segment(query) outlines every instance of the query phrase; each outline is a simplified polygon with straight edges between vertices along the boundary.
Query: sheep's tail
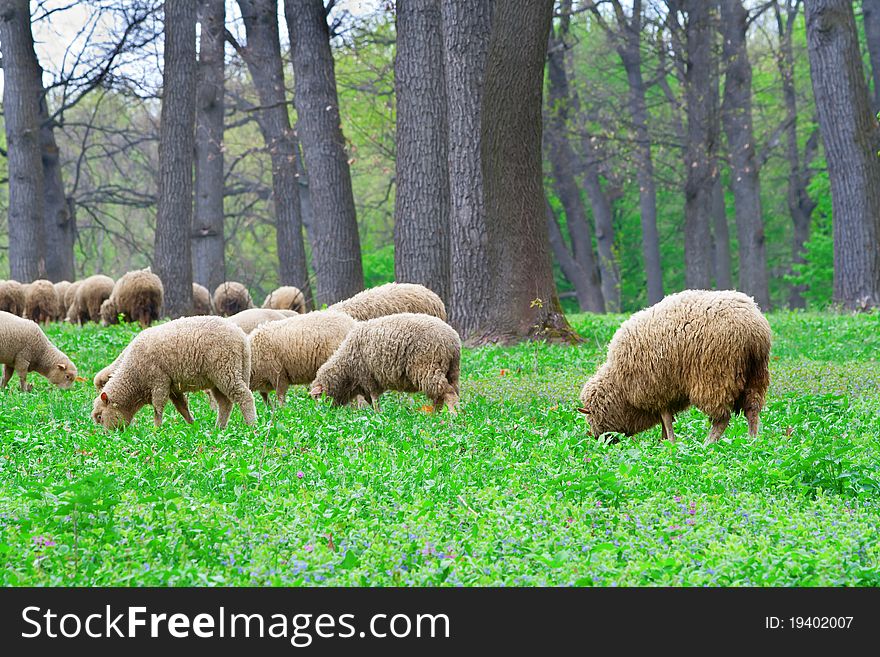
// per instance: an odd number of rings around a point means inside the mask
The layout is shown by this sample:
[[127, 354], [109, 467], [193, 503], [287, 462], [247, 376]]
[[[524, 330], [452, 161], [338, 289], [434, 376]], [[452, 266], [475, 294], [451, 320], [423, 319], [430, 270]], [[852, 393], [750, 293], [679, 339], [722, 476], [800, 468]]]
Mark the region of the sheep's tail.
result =
[[769, 362], [769, 350], [759, 349], [750, 355], [746, 373], [745, 384], [739, 405], [747, 420], [750, 436], [755, 437], [758, 431], [759, 417], [760, 412], [764, 405], [766, 393], [770, 383]]

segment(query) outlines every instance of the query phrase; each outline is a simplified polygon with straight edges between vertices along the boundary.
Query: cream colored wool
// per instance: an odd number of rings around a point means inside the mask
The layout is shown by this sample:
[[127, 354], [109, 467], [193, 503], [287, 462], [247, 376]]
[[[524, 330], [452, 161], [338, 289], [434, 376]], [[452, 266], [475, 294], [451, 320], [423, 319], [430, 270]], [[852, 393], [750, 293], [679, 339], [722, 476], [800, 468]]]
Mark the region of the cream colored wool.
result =
[[237, 327], [223, 319], [211, 316], [182, 318], [144, 330], [125, 349], [115, 369], [93, 404], [92, 419], [107, 429], [127, 427], [142, 406], [153, 404], [155, 426], [161, 425], [165, 405], [170, 399], [187, 422], [192, 422], [184, 394], [195, 390], [210, 390], [219, 406], [217, 425], [222, 428], [226, 426], [234, 403], [239, 406], [247, 424], [254, 424], [256, 417], [254, 398], [248, 387], [250, 368], [250, 351], [245, 334]]
[[333, 399], [335, 405], [346, 404], [359, 394], [371, 399], [374, 407], [378, 408], [378, 397], [386, 390], [423, 393], [433, 400], [435, 411], [445, 404], [454, 414], [459, 397], [459, 386], [461, 342], [457, 332], [440, 319], [424, 314], [401, 313], [357, 323], [334, 354], [318, 371], [309, 393], [315, 398], [325, 394]]
[[422, 313], [434, 316], [446, 321], [447, 315], [444, 303], [438, 295], [422, 285], [403, 283], [390, 283], [363, 291], [348, 299], [332, 305], [329, 309], [344, 312], [361, 321], [398, 313]]
[[77, 291], [82, 284], [81, 279], [76, 281], [72, 282], [65, 292], [63, 302], [64, 309], [63, 309], [65, 321], [70, 321], [68, 318], [70, 309], [74, 302]]
[[0, 362], [4, 367], [1, 388], [6, 386], [14, 373], [18, 374], [22, 391], [31, 391], [32, 385], [26, 382], [27, 372], [37, 372], [62, 389], [70, 388], [77, 377], [77, 369], [67, 356], [52, 344], [37, 324], [31, 321], [0, 310]]
[[100, 309], [104, 301], [110, 297], [115, 283], [110, 277], [102, 275], [95, 275], [84, 279], [76, 289], [73, 302], [68, 309], [66, 321], [82, 324], [91, 321], [97, 323], [101, 321]]
[[713, 443], [721, 437], [733, 412], [744, 412], [748, 421], [750, 435], [755, 436], [769, 381], [768, 365], [771, 337], [769, 324], [752, 298], [735, 291], [690, 290], [668, 296], [653, 306], [634, 314], [620, 326], [610, 342], [606, 361], [583, 387], [580, 397], [588, 421], [595, 437], [610, 431], [632, 436], [662, 422], [664, 437], [674, 441], [673, 415], [693, 404], [710, 417], [713, 424], [708, 440]]
[[42, 324], [52, 322], [59, 313], [60, 304], [53, 283], [45, 279], [39, 279], [28, 285], [26, 293], [24, 318]]
[[216, 288], [213, 298], [214, 310], [217, 314], [226, 317], [236, 314], [246, 309], [253, 308], [254, 306], [251, 296], [246, 287], [238, 282], [231, 281], [223, 283]]
[[227, 320], [239, 327], [248, 335], [259, 326], [267, 322], [277, 321], [287, 319], [288, 315], [281, 311], [265, 308], [250, 308], [235, 314], [227, 318]]
[[205, 287], [197, 283], [193, 283], [193, 315], [208, 315], [213, 314], [213, 302], [209, 290]]
[[13, 280], [4, 280], [0, 282], [0, 311], [8, 312], [21, 317], [25, 311], [25, 290], [20, 282]]
[[164, 299], [164, 289], [161, 279], [148, 269], [128, 272], [116, 281], [110, 296], [101, 306], [101, 322], [103, 326], [118, 324], [120, 314], [126, 322], [138, 322], [141, 327], [147, 327], [159, 319]]
[[265, 299], [262, 307], [283, 310], [290, 310], [299, 313], [306, 313], [305, 299], [303, 294], [298, 287], [290, 286], [282, 286], [270, 293]]
[[346, 314], [324, 309], [282, 320], [265, 323], [254, 330], [248, 337], [252, 355], [250, 385], [251, 390], [260, 392], [268, 404], [268, 392], [275, 390], [279, 403], [284, 404], [287, 391], [291, 385], [306, 385], [314, 380], [318, 370], [333, 354], [357, 322]]
[[54, 283], [54, 286], [58, 301], [58, 312], [53, 319], [55, 321], [63, 321], [66, 315], [67, 307], [68, 307], [65, 300], [67, 290], [71, 287], [72, 283], [66, 280]]

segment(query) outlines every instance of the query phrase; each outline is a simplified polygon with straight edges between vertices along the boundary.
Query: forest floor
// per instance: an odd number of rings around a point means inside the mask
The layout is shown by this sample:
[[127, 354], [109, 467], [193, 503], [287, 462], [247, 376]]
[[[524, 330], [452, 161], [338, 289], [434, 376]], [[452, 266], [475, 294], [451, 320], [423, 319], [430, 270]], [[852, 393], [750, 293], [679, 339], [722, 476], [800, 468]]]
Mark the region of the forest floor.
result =
[[91, 423], [92, 376], [119, 353], [136, 329], [52, 325], [47, 334], [72, 358], [88, 381], [64, 392], [33, 373], [34, 391], [24, 395], [14, 385], [0, 392], [0, 585], [880, 585], [880, 315], [774, 313], [770, 392], [759, 438], [750, 440], [743, 417], [735, 417], [720, 443], [705, 446], [708, 418], [692, 409], [677, 417], [675, 445], [660, 440], [660, 427], [613, 445], [592, 439], [576, 406], [580, 387], [603, 358], [605, 346], [624, 316], [572, 316], [573, 324], [588, 341], [577, 348], [536, 344], [466, 350], [463, 356], [461, 415], [431, 414], [422, 396], [386, 393], [381, 413], [314, 403], [302, 388], [274, 414], [257, 399], [258, 424], [247, 429], [237, 408], [227, 430], [217, 430], [204, 393], [190, 396], [197, 423], [188, 427], [169, 405], [164, 426], [155, 431], [147, 408], [127, 431], [108, 434]]

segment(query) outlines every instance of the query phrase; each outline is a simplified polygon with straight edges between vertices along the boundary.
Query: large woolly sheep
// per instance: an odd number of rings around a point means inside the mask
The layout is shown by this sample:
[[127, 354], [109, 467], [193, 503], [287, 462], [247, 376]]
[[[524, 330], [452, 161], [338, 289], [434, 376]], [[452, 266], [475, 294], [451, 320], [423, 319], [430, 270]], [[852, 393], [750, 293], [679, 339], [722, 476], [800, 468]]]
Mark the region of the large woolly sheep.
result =
[[359, 394], [370, 400], [378, 410], [378, 399], [383, 391], [422, 392], [432, 399], [436, 411], [444, 404], [455, 414], [459, 395], [459, 386], [461, 342], [457, 332], [440, 319], [424, 314], [401, 313], [361, 322], [354, 326], [331, 358], [319, 368], [309, 394], [316, 399], [324, 395], [331, 397], [335, 405], [346, 404]]
[[109, 298], [103, 302], [100, 310], [102, 325], [106, 326], [118, 323], [120, 314], [125, 322], [138, 322], [143, 328], [147, 327], [159, 318], [164, 298], [164, 289], [161, 279], [148, 269], [128, 272], [118, 279]]
[[248, 339], [251, 349], [251, 365], [250, 388], [254, 391], [259, 391], [268, 404], [268, 392], [275, 390], [279, 403], [283, 406], [288, 388], [292, 385], [306, 385], [314, 380], [319, 369], [333, 354], [357, 322], [346, 314], [334, 311], [324, 310], [300, 315], [279, 321], [274, 321], [261, 325], [250, 334]]
[[358, 320], [364, 321], [388, 315], [402, 313], [421, 313], [434, 316], [446, 321], [447, 315], [444, 303], [437, 294], [422, 285], [392, 282], [362, 291], [348, 299], [332, 305], [328, 309], [344, 312]]
[[210, 390], [219, 407], [217, 425], [222, 428], [226, 426], [234, 403], [239, 406], [247, 424], [254, 424], [256, 417], [254, 398], [248, 387], [250, 368], [250, 351], [245, 334], [239, 328], [220, 318], [211, 316], [184, 317], [145, 330], [136, 336], [124, 351], [115, 369], [94, 402], [92, 419], [106, 429], [123, 428], [130, 423], [139, 409], [148, 403], [153, 405], [155, 426], [160, 426], [165, 405], [170, 399], [187, 422], [193, 421], [186, 407], [184, 394], [189, 391]]
[[299, 314], [293, 311], [267, 309], [269, 308], [250, 308], [235, 314], [227, 318], [227, 320], [239, 327], [247, 334], [249, 334], [260, 325], [269, 322], [282, 320]]
[[281, 310], [290, 310], [299, 313], [306, 313], [305, 297], [299, 288], [292, 286], [282, 286], [270, 293], [264, 300], [262, 307]]
[[253, 308], [254, 306], [251, 296], [245, 286], [237, 282], [231, 281], [220, 284], [214, 292], [213, 301], [215, 312], [220, 315], [226, 317], [233, 315], [246, 309]]
[[768, 363], [771, 340], [770, 327], [754, 300], [740, 292], [689, 290], [668, 296], [657, 304], [634, 314], [620, 326], [610, 342], [606, 361], [582, 388], [580, 398], [593, 434], [597, 437], [606, 432], [616, 432], [631, 436], [661, 423], [664, 438], [674, 441], [673, 415], [693, 404], [713, 421], [707, 442], [716, 442], [725, 431], [733, 412], [743, 412], [747, 418], [750, 436], [755, 436], [769, 381]]
[[77, 378], [77, 369], [67, 356], [52, 344], [37, 324], [31, 321], [0, 310], [0, 362], [4, 367], [1, 389], [6, 386], [14, 373], [18, 373], [21, 391], [30, 391], [33, 386], [26, 381], [28, 372], [36, 371], [54, 384], [64, 389], [70, 388]]
[[24, 318], [41, 324], [45, 324], [55, 319], [59, 313], [59, 301], [53, 283], [45, 279], [38, 279], [30, 284], [27, 288], [26, 293]]
[[22, 284], [14, 280], [5, 280], [0, 282], [0, 311], [7, 312], [19, 316], [23, 315], [25, 311], [25, 292]]
[[62, 321], [66, 315], [67, 306], [65, 300], [67, 290], [71, 287], [72, 283], [65, 280], [54, 283], [55, 290], [58, 301], [58, 312], [54, 318], [54, 321]]
[[213, 308], [212, 299], [209, 290], [205, 287], [197, 283], [193, 283], [193, 315], [208, 315], [213, 314]]
[[101, 321], [100, 309], [103, 302], [109, 298], [113, 290], [114, 282], [110, 277], [103, 275], [96, 275], [85, 278], [76, 289], [73, 301], [68, 309], [66, 321], [82, 324], [91, 321], [97, 323]]

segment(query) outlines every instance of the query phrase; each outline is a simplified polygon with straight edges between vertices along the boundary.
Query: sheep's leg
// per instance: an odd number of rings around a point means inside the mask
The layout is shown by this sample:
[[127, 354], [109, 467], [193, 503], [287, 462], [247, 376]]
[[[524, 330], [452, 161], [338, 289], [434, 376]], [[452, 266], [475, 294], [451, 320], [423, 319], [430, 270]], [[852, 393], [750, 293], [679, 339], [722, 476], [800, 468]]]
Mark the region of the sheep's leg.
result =
[[217, 388], [213, 388], [213, 395], [218, 406], [217, 425], [221, 429], [226, 427], [232, 410], [232, 403], [228, 397]]
[[708, 443], [714, 443], [718, 441], [728, 426], [730, 418], [730, 413], [728, 412], [713, 420], [713, 424], [707, 440]]
[[354, 407], [360, 410], [367, 408], [369, 405], [365, 398], [362, 394], [357, 394], [353, 401], [351, 403]]
[[161, 426], [163, 418], [164, 408], [169, 399], [170, 393], [169, 387], [161, 386], [152, 390], [151, 401], [154, 411], [154, 424], [157, 428]]
[[753, 438], [757, 436], [759, 425], [759, 409], [751, 408], [746, 411], [746, 416], [748, 424], [749, 436]]
[[281, 379], [277, 382], [276, 389], [276, 396], [279, 406], [283, 407], [285, 405], [286, 397], [287, 392], [289, 387], [289, 382], [285, 379]]
[[249, 388], [243, 381], [239, 381], [235, 385], [227, 394], [229, 400], [230, 400], [240, 408], [246, 424], [250, 426], [256, 422], [256, 408], [254, 398]]
[[207, 390], [206, 393], [208, 397], [209, 401], [209, 406], [213, 412], [218, 412], [218, 405], [216, 400], [214, 396], [213, 390]]
[[445, 395], [442, 399], [435, 402], [435, 411], [440, 409], [439, 408], [441, 401], [448, 410], [450, 414], [454, 416], [457, 415], [457, 407], [459, 400], [459, 395], [453, 391]]
[[266, 405], [271, 407], [269, 393], [265, 391], [260, 391], [260, 394], [263, 400], [263, 401]]
[[379, 404], [379, 399], [381, 392], [370, 391], [371, 404], [373, 409], [377, 412], [382, 412]]
[[14, 365], [14, 370], [18, 375], [20, 383], [20, 390], [24, 392], [30, 392], [34, 386], [28, 383], [26, 379], [29, 368], [30, 362], [22, 358], [16, 358]]
[[0, 389], [5, 388], [9, 382], [13, 374], [14, 370], [11, 365], [4, 365], [2, 382], [0, 382]]
[[193, 424], [194, 420], [190, 412], [188, 405], [188, 401], [184, 393], [176, 393], [171, 395], [171, 400], [174, 406], [188, 424]]
[[661, 411], [662, 437], [665, 441], [667, 439], [674, 444], [675, 440], [673, 426], [673, 414], [668, 410]]

